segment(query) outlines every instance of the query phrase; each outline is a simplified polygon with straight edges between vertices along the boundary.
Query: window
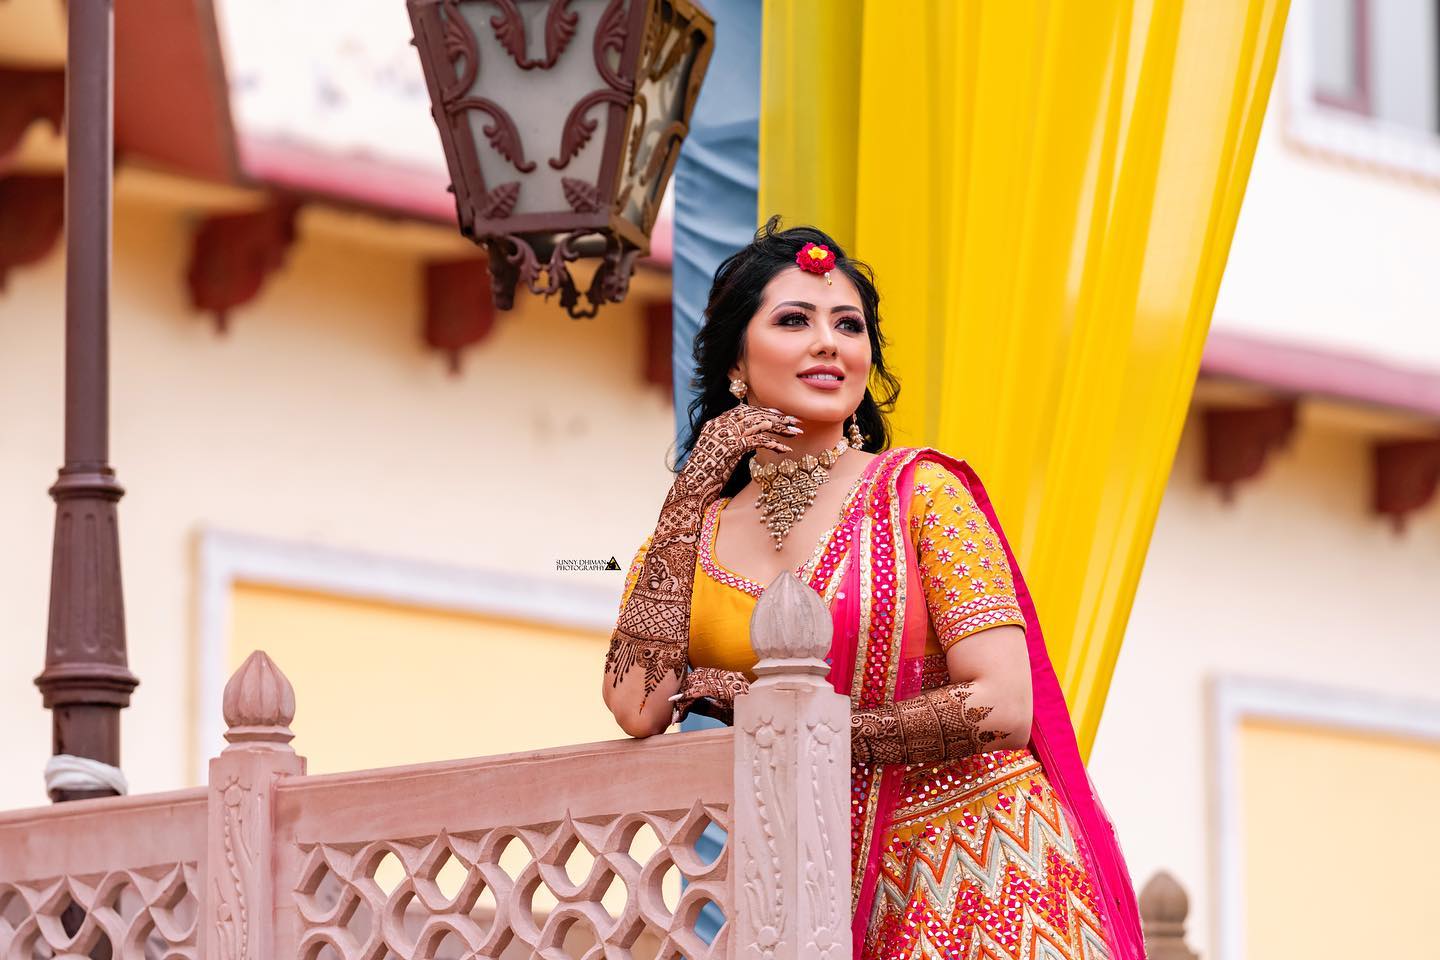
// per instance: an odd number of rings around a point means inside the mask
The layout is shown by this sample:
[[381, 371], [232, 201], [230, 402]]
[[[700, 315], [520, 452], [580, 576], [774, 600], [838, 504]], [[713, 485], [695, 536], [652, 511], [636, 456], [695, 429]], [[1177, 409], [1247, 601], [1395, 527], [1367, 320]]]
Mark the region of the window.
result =
[[1364, 0], [1315, 0], [1312, 42], [1314, 62], [1314, 96], [1319, 103], [1369, 114], [1368, 72], [1366, 60], [1367, 44], [1365, 29]]
[[1342, 158], [1381, 173], [1399, 173], [1440, 186], [1440, 0], [1293, 0], [1284, 51], [1286, 138], [1300, 150]]
[[1440, 0], [1311, 0], [1309, 47], [1311, 67], [1311, 95], [1316, 104], [1367, 116], [1384, 124], [1440, 135], [1440, 12]]

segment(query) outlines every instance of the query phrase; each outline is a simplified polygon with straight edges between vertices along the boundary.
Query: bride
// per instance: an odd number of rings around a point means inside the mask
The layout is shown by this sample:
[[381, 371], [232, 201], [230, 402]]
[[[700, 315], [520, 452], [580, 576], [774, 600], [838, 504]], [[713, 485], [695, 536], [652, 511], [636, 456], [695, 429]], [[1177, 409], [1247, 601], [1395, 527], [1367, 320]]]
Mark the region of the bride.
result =
[[603, 698], [622, 728], [636, 738], [658, 734], [691, 710], [726, 719], [751, 679], [750, 615], [765, 585], [791, 570], [821, 596], [835, 620], [829, 679], [852, 703], [852, 902], [855, 955], [870, 960], [1005, 956], [1135, 960], [1144, 956], [1133, 890], [1114, 835], [1085, 773], [1029, 595], [984, 489], [969, 465], [930, 448], [890, 448], [885, 412], [893, 407], [899, 384], [885, 366], [876, 288], [869, 270], [813, 227], [781, 229], [775, 217], [717, 270], [695, 351], [700, 394], [689, 408], [691, 429], [679, 447], [682, 461], [653, 531], [632, 562], [605, 667]]

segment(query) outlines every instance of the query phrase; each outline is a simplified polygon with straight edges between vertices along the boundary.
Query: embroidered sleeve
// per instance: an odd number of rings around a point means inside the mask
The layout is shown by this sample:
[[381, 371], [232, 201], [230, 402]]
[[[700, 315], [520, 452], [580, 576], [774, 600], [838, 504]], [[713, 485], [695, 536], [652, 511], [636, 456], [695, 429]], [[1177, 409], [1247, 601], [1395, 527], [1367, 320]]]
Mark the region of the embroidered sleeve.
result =
[[942, 465], [923, 461], [916, 466], [914, 492], [908, 518], [910, 534], [914, 544], [929, 615], [942, 648], [948, 651], [955, 643], [983, 629], [1010, 624], [1025, 626], [1024, 617], [1016, 599], [1011, 569], [993, 528], [962, 481]]

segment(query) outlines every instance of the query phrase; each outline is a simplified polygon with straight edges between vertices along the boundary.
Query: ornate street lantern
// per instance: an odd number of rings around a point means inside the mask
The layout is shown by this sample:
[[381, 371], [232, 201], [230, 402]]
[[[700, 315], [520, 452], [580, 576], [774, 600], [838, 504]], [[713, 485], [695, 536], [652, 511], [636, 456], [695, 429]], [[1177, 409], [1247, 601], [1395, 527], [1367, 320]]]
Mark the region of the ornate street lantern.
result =
[[[497, 307], [511, 309], [519, 284], [544, 297], [556, 293], [571, 317], [593, 316], [602, 303], [623, 300], [636, 258], [645, 254], [664, 188], [674, 167], [713, 47], [713, 19], [693, 0], [406, 0], [451, 179], [461, 232], [487, 249]], [[583, 305], [568, 265], [580, 257], [601, 257]]]

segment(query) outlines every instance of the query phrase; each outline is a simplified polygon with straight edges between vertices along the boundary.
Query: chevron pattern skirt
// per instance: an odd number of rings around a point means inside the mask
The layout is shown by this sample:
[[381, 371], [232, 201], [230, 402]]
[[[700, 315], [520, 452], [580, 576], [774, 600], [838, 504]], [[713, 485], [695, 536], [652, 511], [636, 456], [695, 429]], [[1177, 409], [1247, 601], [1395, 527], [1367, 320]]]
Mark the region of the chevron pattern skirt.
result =
[[907, 771], [902, 798], [889, 831], [863, 955], [868, 960], [1110, 960], [1095, 900], [1095, 887], [1077, 850], [1074, 834], [1039, 763], [1027, 749], [989, 752], [942, 765], [913, 766]]

